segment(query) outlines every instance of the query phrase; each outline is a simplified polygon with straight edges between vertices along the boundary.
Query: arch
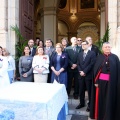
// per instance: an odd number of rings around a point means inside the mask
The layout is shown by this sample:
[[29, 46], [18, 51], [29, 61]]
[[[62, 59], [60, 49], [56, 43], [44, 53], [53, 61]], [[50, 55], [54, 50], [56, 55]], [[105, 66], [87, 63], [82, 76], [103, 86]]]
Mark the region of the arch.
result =
[[77, 37], [82, 37], [80, 38], [84, 39], [88, 36], [91, 36], [93, 40], [93, 42], [97, 42], [99, 38], [98, 29], [96, 25], [94, 23], [90, 22], [85, 22], [81, 24], [80, 24], [78, 29], [77, 32], [77, 34], [78, 32]]
[[68, 34], [67, 34], [69, 29], [68, 28], [67, 24], [63, 21], [62, 20], [58, 20], [58, 41], [56, 42], [61, 42], [61, 39], [65, 37], [68, 38]]
[[63, 22], [67, 25], [68, 29], [69, 32], [70, 28], [70, 25], [66, 19], [62, 18], [58, 18], [58, 21], [62, 21]]
[[76, 32], [78, 28], [82, 23], [86, 22], [90, 22], [96, 25], [99, 31], [100, 31], [100, 24], [96, 19], [92, 18], [84, 18], [80, 20], [76, 23], [76, 24], [74, 28], [74, 29]]

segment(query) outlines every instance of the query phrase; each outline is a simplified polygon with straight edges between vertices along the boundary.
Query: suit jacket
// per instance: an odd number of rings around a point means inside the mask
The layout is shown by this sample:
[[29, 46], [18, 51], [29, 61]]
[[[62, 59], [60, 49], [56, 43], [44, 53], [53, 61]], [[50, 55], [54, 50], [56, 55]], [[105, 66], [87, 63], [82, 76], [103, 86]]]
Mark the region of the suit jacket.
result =
[[48, 51], [46, 47], [44, 47], [44, 51], [45, 55], [48, 55], [51, 61], [51, 58], [54, 52], [55, 52], [55, 48], [54, 47], [50, 47]]
[[[66, 53], [64, 52], [62, 52], [62, 55], [60, 57], [60, 67], [65, 69], [64, 72], [67, 70], [68, 62], [68, 57]], [[57, 52], [51, 59], [50, 67], [51, 66], [52, 68], [52, 65], [55, 69], [56, 68], [57, 62]]]
[[97, 57], [100, 53], [100, 52], [97, 46], [93, 45], [92, 44], [91, 51], [94, 51]]
[[77, 62], [78, 56], [82, 49], [81, 48], [81, 47], [76, 46], [76, 50], [75, 53], [72, 46], [70, 46], [66, 48], [66, 52], [68, 55], [68, 71], [75, 72], [77, 72], [77, 68], [73, 69], [75, 70], [71, 69], [71, 68], [73, 64], [77, 64]]
[[[83, 51], [79, 54], [77, 63], [78, 67], [78, 71], [82, 71], [86, 74], [86, 78], [92, 78], [93, 67], [95, 62], [96, 58], [95, 52], [89, 50], [84, 60], [83, 61], [83, 57], [84, 51]], [[80, 74], [79, 77], [81, 77]]]
[[36, 53], [36, 48], [34, 46], [30, 55], [31, 56], [33, 57]]

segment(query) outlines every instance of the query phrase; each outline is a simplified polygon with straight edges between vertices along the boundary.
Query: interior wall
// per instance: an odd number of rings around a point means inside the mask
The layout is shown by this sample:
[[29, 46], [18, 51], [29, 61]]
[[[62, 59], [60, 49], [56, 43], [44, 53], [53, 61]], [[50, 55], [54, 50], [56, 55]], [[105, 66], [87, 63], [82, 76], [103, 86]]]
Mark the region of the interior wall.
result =
[[99, 37], [98, 39], [98, 29], [95, 24], [86, 22], [82, 24], [81, 24], [78, 29], [77, 32], [78, 32], [77, 37], [81, 37], [83, 41], [84, 40], [86, 40], [84, 39], [88, 36], [91, 36], [93, 40], [94, 43], [98, 41]]
[[65, 37], [66, 38], [68, 39], [68, 34], [67, 36], [68, 30], [67, 25], [63, 22], [62, 21], [58, 21], [58, 41], [56, 42], [61, 42], [61, 39]]

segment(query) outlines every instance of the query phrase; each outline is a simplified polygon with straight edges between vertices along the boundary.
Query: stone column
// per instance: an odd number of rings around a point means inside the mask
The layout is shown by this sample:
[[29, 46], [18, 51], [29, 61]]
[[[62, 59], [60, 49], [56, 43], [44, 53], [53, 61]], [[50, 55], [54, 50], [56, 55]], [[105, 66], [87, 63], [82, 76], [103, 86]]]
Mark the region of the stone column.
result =
[[56, 43], [56, 32], [57, 28], [56, 25], [57, 27], [56, 22], [56, 8], [54, 7], [46, 7], [42, 9], [41, 14], [41, 37], [44, 41], [46, 38], [49, 38], [53, 40], [54, 44]]
[[17, 41], [18, 37], [17, 39], [15, 32], [11, 30], [11, 26], [13, 26], [17, 25], [19, 28], [19, 0], [8, 0], [8, 34], [7, 43], [7, 47], [9, 50], [12, 56], [13, 55], [14, 57], [15, 53], [15, 45]]
[[8, 36], [7, 37], [8, 25], [7, 27], [8, 23], [8, 14], [7, 10], [8, 0], [1, 0], [0, 3], [0, 46], [5, 47], [7, 47], [7, 38]]
[[106, 30], [105, 26], [106, 28], [105, 22], [105, 18], [106, 20], [105, 15], [105, 2], [104, 2], [101, 0], [100, 7], [101, 5], [101, 12], [100, 19], [101, 17], [100, 23], [101, 21], [100, 34], [100, 38], [104, 38], [103, 37], [105, 33], [105, 28]]
[[[110, 42], [112, 46], [112, 52], [116, 54], [119, 54], [120, 54], [120, 53], [118, 53], [119, 43], [119, 39], [117, 39], [117, 0], [113, 0], [115, 1], [113, 2], [110, 0], [108, 0], [108, 19], [110, 30]], [[118, 31], [119, 33], [119, 28]]]

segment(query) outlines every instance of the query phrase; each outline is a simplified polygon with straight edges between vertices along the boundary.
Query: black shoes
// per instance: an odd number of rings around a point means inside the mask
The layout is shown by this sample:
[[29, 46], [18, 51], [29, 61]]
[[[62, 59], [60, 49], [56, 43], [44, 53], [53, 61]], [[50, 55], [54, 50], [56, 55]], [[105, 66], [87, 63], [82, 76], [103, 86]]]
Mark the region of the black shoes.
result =
[[[80, 104], [75, 108], [78, 109], [85, 107], [85, 105]], [[90, 108], [88, 106], [86, 110], [88, 113], [90, 110]]]
[[86, 110], [88, 113], [90, 110], [90, 108], [88, 106]]
[[79, 109], [85, 106], [85, 105], [80, 104], [75, 108], [78, 109]]

